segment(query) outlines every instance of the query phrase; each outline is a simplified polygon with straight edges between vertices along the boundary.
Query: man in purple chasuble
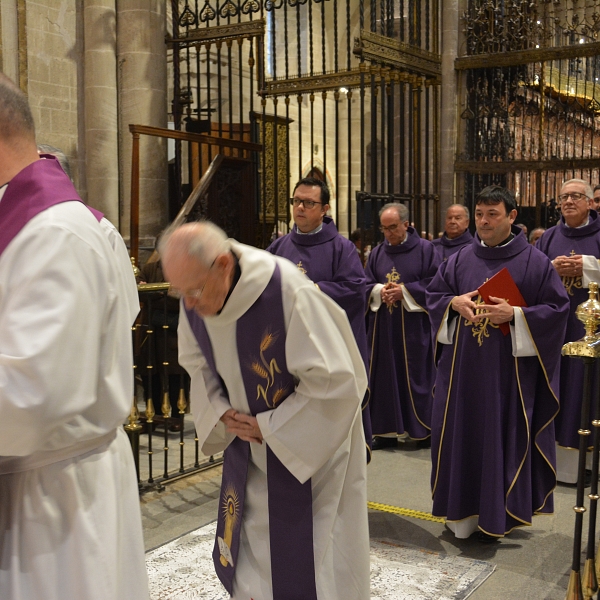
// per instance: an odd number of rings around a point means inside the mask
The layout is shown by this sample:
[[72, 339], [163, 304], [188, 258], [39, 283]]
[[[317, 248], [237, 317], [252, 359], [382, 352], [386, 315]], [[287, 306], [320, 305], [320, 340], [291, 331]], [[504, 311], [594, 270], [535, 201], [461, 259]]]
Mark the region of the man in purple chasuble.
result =
[[[294, 263], [300, 272], [304, 274], [323, 292], [335, 301], [346, 313], [366, 368], [368, 364], [368, 349], [365, 322], [365, 299], [366, 281], [365, 272], [354, 244], [339, 234], [333, 220], [326, 216], [329, 206], [329, 190], [325, 183], [315, 178], [304, 178], [295, 185], [292, 199], [294, 226], [290, 233], [274, 241], [267, 249], [272, 254], [286, 258]], [[362, 404], [362, 412], [363, 424], [367, 446], [367, 460], [370, 461], [371, 427], [368, 408], [368, 390]]]
[[131, 326], [139, 309], [136, 284], [130, 262], [127, 272], [121, 268], [120, 251], [128, 255], [122, 240], [114, 246], [101, 224], [102, 214], [83, 204], [70, 180], [55, 159], [38, 157], [33, 119], [25, 95], [6, 77], [0, 73], [0, 415], [0, 597], [15, 600], [122, 600], [148, 600], [148, 593], [138, 489], [131, 447], [122, 426], [130, 411], [133, 392]]
[[[477, 233], [471, 245], [466, 246], [443, 263], [427, 290], [427, 305], [436, 339], [438, 364], [432, 415], [432, 470], [433, 514], [447, 518], [447, 526], [460, 538], [466, 538], [478, 529], [481, 541], [492, 541], [523, 525], [530, 525], [534, 514], [553, 512], [552, 492], [556, 484], [553, 419], [558, 411], [560, 354], [568, 313], [568, 297], [548, 258], [529, 244], [521, 229], [512, 225], [517, 214], [514, 198], [507, 189], [490, 185], [477, 196], [475, 218]], [[490, 296], [490, 304], [485, 304], [477, 291], [479, 286], [506, 267], [525, 300], [527, 307], [513, 307], [502, 297]], [[510, 323], [509, 333], [505, 336], [499, 324]]]
[[422, 239], [408, 223], [408, 210], [403, 204], [385, 204], [380, 211], [380, 221], [385, 240], [371, 252], [366, 268], [369, 309], [369, 326], [368, 337], [372, 346], [369, 380], [371, 394], [369, 404], [374, 443], [373, 449], [397, 446], [397, 435], [406, 434], [415, 441], [429, 439], [432, 396], [435, 373], [430, 323], [425, 307], [425, 288], [438, 269], [440, 259], [430, 241]]
[[432, 243], [439, 255], [442, 262], [446, 261], [448, 257], [455, 253], [462, 247], [472, 242], [472, 236], [468, 229], [469, 223], [469, 211], [466, 206], [458, 204], [454, 204], [447, 208], [445, 223], [445, 231], [442, 237], [433, 240]]
[[[576, 308], [588, 298], [589, 281], [600, 282], [600, 269], [598, 263], [600, 256], [600, 220], [597, 213], [588, 206], [593, 191], [588, 183], [579, 179], [572, 179], [564, 183], [558, 196], [562, 215], [559, 223], [545, 232], [537, 242], [537, 248], [549, 257], [570, 299], [570, 309], [566, 335], [562, 343], [579, 340], [585, 335], [584, 326], [576, 317]], [[577, 477], [579, 434], [583, 389], [583, 361], [562, 356], [561, 366], [560, 410], [555, 422], [557, 449], [557, 480], [564, 483], [576, 483]]]
[[213, 558], [218, 576], [231, 596], [236, 599], [289, 600], [369, 599], [369, 545], [366, 500], [366, 466], [360, 404], [367, 386], [365, 367], [344, 311], [302, 274], [290, 261], [228, 239], [222, 230], [210, 223], [191, 223], [164, 234], [159, 247], [165, 275], [182, 298], [179, 326], [179, 361], [191, 376], [190, 404], [202, 450], [206, 455], [225, 450], [221, 496]]

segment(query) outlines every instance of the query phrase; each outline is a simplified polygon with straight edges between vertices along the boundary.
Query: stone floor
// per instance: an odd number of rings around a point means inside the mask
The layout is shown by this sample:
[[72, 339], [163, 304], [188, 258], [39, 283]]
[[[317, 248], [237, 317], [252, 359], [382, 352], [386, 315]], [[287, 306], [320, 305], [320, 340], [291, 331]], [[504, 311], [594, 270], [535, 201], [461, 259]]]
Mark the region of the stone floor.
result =
[[[534, 518], [533, 526], [517, 530], [496, 544], [483, 544], [474, 539], [458, 540], [440, 523], [373, 510], [369, 511], [371, 536], [389, 538], [438, 552], [484, 560], [494, 563], [498, 568], [485, 583], [468, 598], [475, 600], [515, 599], [520, 600], [565, 600], [572, 557], [572, 543], [574, 523], [575, 487], [559, 486], [555, 492], [555, 515]], [[216, 466], [192, 476], [168, 484], [162, 492], [152, 491], [142, 495], [142, 510], [146, 548], [151, 549], [214, 520], [216, 516], [221, 469]], [[368, 470], [368, 499], [373, 502], [430, 513], [431, 508], [429, 482], [430, 460], [429, 450], [418, 449], [410, 442], [400, 443], [397, 449], [376, 451]], [[587, 540], [587, 520], [583, 537]]]

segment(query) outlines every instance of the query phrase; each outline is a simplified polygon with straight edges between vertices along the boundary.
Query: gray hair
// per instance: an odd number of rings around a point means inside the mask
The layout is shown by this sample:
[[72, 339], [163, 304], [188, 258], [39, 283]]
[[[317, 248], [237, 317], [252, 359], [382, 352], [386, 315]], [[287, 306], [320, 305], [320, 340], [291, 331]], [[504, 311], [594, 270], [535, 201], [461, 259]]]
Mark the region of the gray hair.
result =
[[48, 154], [55, 156], [63, 170], [72, 181], [72, 178], [69, 161], [63, 151], [58, 148], [52, 146], [47, 144], [38, 144], [37, 147], [39, 153]]
[[6, 140], [19, 137], [35, 138], [35, 125], [29, 104], [26, 96], [11, 79], [0, 72], [0, 136]]
[[389, 209], [392, 209], [396, 211], [399, 217], [402, 222], [408, 221], [409, 217], [409, 213], [407, 207], [403, 204], [396, 202], [388, 203], [382, 206], [379, 212], [379, 216], [381, 219], [382, 213]]
[[529, 237], [529, 242], [531, 243], [536, 232], [541, 231], [542, 233], [546, 231], [546, 229], [542, 227], [537, 227], [539, 228], [535, 228], [530, 232]]
[[452, 208], [459, 207], [463, 209], [468, 220], [469, 218], [470, 220], [470, 213], [468, 207], [462, 204], [459, 204], [455, 203], [457, 204], [452, 204], [447, 208], [446, 215], [448, 211], [448, 210]]
[[225, 232], [216, 225], [208, 221], [187, 223], [180, 226], [167, 228], [160, 236], [157, 247], [161, 259], [173, 252], [177, 255], [183, 255], [194, 258], [207, 267], [211, 266], [217, 257], [230, 251], [231, 244]]
[[585, 186], [585, 194], [589, 199], [593, 198], [593, 191], [591, 186], [589, 182], [582, 179], [574, 178], [563, 182], [561, 189], [568, 184], [572, 183], [576, 183], [581, 184]]

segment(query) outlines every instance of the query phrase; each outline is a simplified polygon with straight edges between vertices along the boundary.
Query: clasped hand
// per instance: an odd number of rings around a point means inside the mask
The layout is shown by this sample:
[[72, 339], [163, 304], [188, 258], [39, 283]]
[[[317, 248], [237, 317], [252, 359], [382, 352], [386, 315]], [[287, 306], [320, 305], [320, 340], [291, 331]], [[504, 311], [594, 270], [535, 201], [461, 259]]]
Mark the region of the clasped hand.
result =
[[514, 314], [514, 308], [504, 299], [496, 297], [490, 296], [490, 300], [494, 304], [477, 304], [471, 299], [480, 292], [477, 290], [458, 296], [454, 297], [451, 303], [451, 307], [462, 316], [472, 322], [476, 323], [484, 319], [488, 318], [492, 324], [499, 324], [512, 321]]
[[562, 255], [556, 257], [552, 262], [553, 265], [559, 276], [564, 277], [577, 277], [582, 275], [583, 271], [583, 259], [582, 255], [566, 256]]
[[403, 294], [401, 285], [394, 283], [389, 282], [383, 287], [381, 291], [381, 296], [382, 300], [386, 305], [390, 306], [397, 302], [401, 302], [403, 299]]
[[228, 432], [233, 434], [245, 441], [261, 444], [263, 439], [257, 420], [255, 417], [240, 413], [234, 409], [228, 409], [220, 419], [225, 425]]

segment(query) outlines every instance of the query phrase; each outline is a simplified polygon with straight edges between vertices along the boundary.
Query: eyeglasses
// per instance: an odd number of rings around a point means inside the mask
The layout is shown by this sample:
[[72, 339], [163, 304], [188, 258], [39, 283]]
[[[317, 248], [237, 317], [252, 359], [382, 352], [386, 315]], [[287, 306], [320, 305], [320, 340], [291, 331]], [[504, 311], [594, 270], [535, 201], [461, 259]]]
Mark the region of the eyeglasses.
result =
[[380, 226], [379, 229], [382, 232], [388, 231], [388, 232], [392, 233], [396, 231], [399, 226], [399, 224], [394, 224], [387, 227], [385, 226]]
[[195, 300], [193, 301], [198, 301], [201, 297], [208, 281], [213, 267], [215, 264], [217, 256], [215, 258], [209, 268], [206, 280], [201, 288], [186, 290], [180, 290], [176, 288], [170, 287], [169, 291], [169, 295], [178, 299], [186, 297]]
[[583, 200], [587, 200], [588, 198], [585, 194], [576, 192], [571, 192], [573, 193], [567, 193], [559, 195], [558, 198], [560, 202], [566, 202], [570, 198], [574, 201], [572, 202], [577, 202]]
[[304, 208], [308, 209], [312, 209], [317, 204], [321, 205], [324, 203], [309, 200], [305, 200], [298, 198], [292, 198], [291, 197], [290, 202], [294, 207], [298, 207], [301, 204], [303, 204]]

